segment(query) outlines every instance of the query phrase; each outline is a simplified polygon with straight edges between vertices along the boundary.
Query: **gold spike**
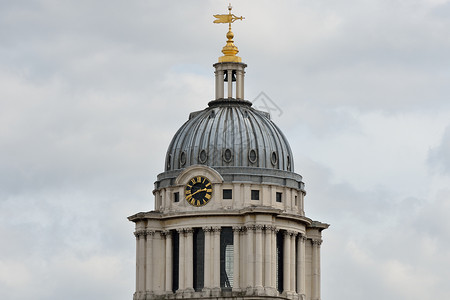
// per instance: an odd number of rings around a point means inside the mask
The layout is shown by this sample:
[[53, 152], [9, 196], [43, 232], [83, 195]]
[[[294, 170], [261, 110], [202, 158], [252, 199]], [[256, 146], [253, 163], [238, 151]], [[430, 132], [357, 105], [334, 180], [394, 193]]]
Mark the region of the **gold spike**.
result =
[[227, 41], [225, 46], [223, 47], [222, 52], [224, 56], [219, 57], [219, 62], [240, 62], [243, 60], [236, 55], [239, 51], [233, 40], [234, 35], [231, 29], [231, 23], [237, 20], [243, 20], [245, 17], [238, 17], [231, 13], [232, 8], [231, 3], [228, 7], [229, 13], [221, 15], [220, 14], [212, 15], [216, 18], [212, 23], [229, 23], [229, 30], [227, 33]]

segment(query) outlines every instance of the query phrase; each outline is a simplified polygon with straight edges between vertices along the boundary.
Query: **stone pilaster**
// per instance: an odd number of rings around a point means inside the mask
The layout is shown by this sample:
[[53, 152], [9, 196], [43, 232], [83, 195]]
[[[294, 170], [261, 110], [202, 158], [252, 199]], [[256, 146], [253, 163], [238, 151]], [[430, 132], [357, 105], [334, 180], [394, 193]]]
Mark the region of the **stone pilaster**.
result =
[[[265, 294], [269, 296], [276, 296], [276, 289], [275, 285], [276, 281], [273, 281], [273, 277], [272, 273], [276, 273], [276, 265], [273, 264], [274, 260], [274, 243], [275, 227], [271, 225], [265, 225], [264, 236], [264, 284]], [[275, 242], [275, 247], [277, 246]], [[276, 247], [275, 251], [276, 252]]]
[[204, 262], [204, 286], [203, 290], [205, 298], [206, 297], [208, 297], [212, 288], [212, 279], [211, 281], [212, 275], [212, 237], [211, 239], [212, 232], [212, 228], [210, 227], [205, 227], [201, 228], [203, 229], [205, 236]]
[[255, 229], [254, 225], [249, 225], [251, 226], [246, 226], [247, 236], [246, 241], [247, 239], [246, 246], [246, 258], [247, 270], [246, 274], [247, 280], [247, 291], [251, 294], [253, 294], [254, 280], [254, 258], [255, 260], [254, 251], [254, 229]]
[[165, 237], [165, 247], [166, 251], [165, 256], [165, 290], [166, 294], [172, 293], [172, 288], [173, 284], [172, 279], [173, 264], [172, 239], [172, 232], [168, 230], [164, 231]]
[[275, 227], [273, 227], [272, 234], [272, 254], [271, 252], [272, 258], [271, 269], [273, 270], [271, 276], [273, 289], [274, 287], [276, 291], [277, 289], [277, 284], [276, 286], [277, 278], [277, 271], [276, 273], [277, 267], [277, 235], [279, 231], [279, 229]]
[[185, 239], [184, 228], [180, 228], [176, 230], [179, 234], [179, 286], [177, 292], [178, 293], [182, 293], [185, 288]]
[[213, 283], [212, 296], [215, 297], [219, 296], [221, 291], [220, 284], [220, 235], [221, 227], [214, 227], [212, 228], [213, 238], [213, 256], [212, 254], [213, 260]]
[[153, 239], [155, 232], [156, 231], [148, 230], [146, 232], [146, 281], [145, 279], [146, 285], [146, 291], [149, 292], [153, 290], [153, 263], [154, 259], [153, 254], [154, 253], [153, 246]]
[[193, 232], [194, 232], [193, 228], [186, 228], [184, 229], [185, 235], [185, 286], [184, 297], [189, 297], [190, 293], [194, 293], [193, 282]]
[[306, 286], [306, 273], [305, 264], [306, 256], [305, 258], [306, 248], [305, 244], [306, 240], [306, 236], [305, 235], [300, 233], [298, 238], [297, 241], [297, 250], [298, 248], [297, 255], [297, 293], [303, 296], [306, 292], [305, 288]]
[[135, 232], [135, 234], [137, 243], [136, 260], [136, 292], [137, 294], [144, 293], [145, 291], [145, 262], [146, 264], [145, 255], [146, 255], [145, 250], [145, 244], [146, 230], [139, 230]]
[[290, 248], [291, 246], [290, 255], [290, 284], [291, 292], [295, 292], [296, 290], [296, 244], [295, 246], [297, 232], [290, 232]]
[[322, 240], [318, 239], [313, 239], [311, 240], [312, 244], [312, 280], [311, 299], [314, 300], [320, 300], [320, 246], [322, 242]]
[[255, 263], [255, 273], [254, 271], [255, 277], [255, 287], [258, 294], [260, 294], [263, 290], [263, 250], [262, 231], [264, 227], [263, 225], [257, 224], [259, 225], [255, 225], [255, 253], [254, 257]]

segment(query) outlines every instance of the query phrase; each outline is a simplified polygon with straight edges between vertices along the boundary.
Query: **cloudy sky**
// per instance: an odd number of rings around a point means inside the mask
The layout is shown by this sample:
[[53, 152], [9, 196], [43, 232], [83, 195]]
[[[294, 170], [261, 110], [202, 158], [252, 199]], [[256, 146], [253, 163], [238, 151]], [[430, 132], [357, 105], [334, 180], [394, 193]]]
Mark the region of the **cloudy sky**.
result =
[[[25, 300], [133, 299], [135, 267], [135, 247], [133, 223], [127, 221], [126, 216], [153, 209], [152, 188], [157, 174], [163, 171], [165, 152], [174, 133], [187, 119], [189, 113], [204, 108], [214, 95], [213, 65], [225, 43], [226, 25], [213, 24], [213, 13], [227, 13], [227, 1], [85, 0], [0, 0], [0, 299]], [[240, 55], [248, 65], [246, 76], [246, 98], [252, 102], [263, 91], [271, 101], [265, 108], [261, 100], [254, 103], [257, 108], [271, 110], [273, 119], [289, 139], [294, 155], [296, 172], [303, 175], [307, 190], [306, 212], [309, 217], [332, 225], [324, 234], [322, 249], [322, 299], [339, 300], [450, 299], [450, 154], [450, 0], [292, 0], [288, 1], [234, 1], [234, 12], [247, 18], [232, 26]]]

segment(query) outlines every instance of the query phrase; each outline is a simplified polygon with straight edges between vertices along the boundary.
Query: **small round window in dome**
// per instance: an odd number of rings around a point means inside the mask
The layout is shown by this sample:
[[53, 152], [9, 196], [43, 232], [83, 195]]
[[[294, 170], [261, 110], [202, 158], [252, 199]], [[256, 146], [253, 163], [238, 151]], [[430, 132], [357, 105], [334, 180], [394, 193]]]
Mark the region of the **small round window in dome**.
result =
[[170, 153], [167, 158], [167, 170], [170, 170], [171, 168], [171, 159], [172, 155]]
[[277, 159], [277, 154], [274, 150], [271, 154], [271, 162], [273, 166], [274, 164], [274, 167], [277, 163], [278, 157]]
[[223, 152], [223, 160], [228, 163], [232, 161], [232, 150], [228, 148]]
[[256, 163], [257, 159], [257, 153], [255, 149], [251, 149], [249, 152], [248, 157], [250, 162], [252, 163]]
[[204, 149], [200, 151], [199, 155], [199, 159], [200, 163], [205, 163], [207, 160], [207, 154], [206, 149], [205, 151]]
[[180, 155], [180, 162], [181, 166], [184, 166], [186, 162], [186, 155], [185, 151], [182, 151]]

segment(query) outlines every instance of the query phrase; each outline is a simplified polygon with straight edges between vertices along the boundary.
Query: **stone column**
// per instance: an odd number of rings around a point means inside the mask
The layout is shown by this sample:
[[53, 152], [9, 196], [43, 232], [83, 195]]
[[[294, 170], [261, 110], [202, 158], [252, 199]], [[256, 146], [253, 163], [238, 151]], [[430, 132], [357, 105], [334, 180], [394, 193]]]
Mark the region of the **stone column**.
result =
[[153, 239], [155, 232], [156, 231], [147, 230], [146, 233], [146, 285], [146, 291], [152, 291], [153, 289], [153, 260], [154, 262], [153, 253], [154, 253], [153, 246]]
[[146, 231], [144, 230], [139, 230], [135, 232], [135, 234], [137, 243], [136, 252], [136, 293], [140, 293], [145, 292], [145, 254], [146, 256], [145, 249], [145, 241]]
[[236, 226], [232, 228], [233, 230], [233, 253], [234, 257], [233, 258], [233, 285], [232, 290], [235, 291], [240, 291], [240, 235], [241, 227]]
[[290, 232], [286, 231], [285, 233], [284, 231], [284, 245], [283, 262], [283, 294], [287, 294], [291, 291], [290, 284], [290, 262], [291, 254], [290, 256], [291, 248], [290, 242], [291, 236]]
[[295, 266], [296, 258], [296, 250], [295, 245], [297, 232], [291, 232], [291, 240], [290, 244], [291, 248], [290, 267], [290, 287], [292, 292], [295, 292], [296, 290], [296, 264]]
[[212, 276], [213, 280], [213, 296], [218, 296], [217, 292], [218, 293], [220, 293], [220, 239], [220, 235], [221, 227], [214, 227], [212, 228], [213, 234], [213, 256], [212, 254], [213, 262], [213, 272]]
[[254, 286], [254, 249], [253, 244], [254, 246], [254, 240], [253, 236], [254, 232], [254, 225], [252, 225], [246, 227], [247, 231], [247, 248], [246, 252], [247, 272], [246, 274], [247, 278], [247, 288], [253, 288]]
[[280, 230], [274, 227], [271, 231], [272, 243], [272, 249], [271, 253], [272, 257], [271, 264], [272, 275], [271, 278], [272, 286], [276, 291], [277, 287], [276, 283], [277, 281], [277, 267], [276, 269], [277, 263], [277, 234]]
[[185, 231], [186, 238], [185, 243], [185, 290], [187, 290], [190, 292], [194, 292], [193, 285], [193, 232], [194, 232], [193, 228], [186, 228]]
[[216, 100], [219, 99], [224, 98], [224, 74], [223, 70], [218, 70], [215, 72], [216, 82]]
[[242, 70], [237, 70], [236, 73], [236, 99], [243, 100], [244, 98], [244, 71]]
[[204, 227], [202, 228], [203, 230], [205, 235], [204, 264], [204, 287], [203, 291], [207, 292], [206, 293], [206, 296], [209, 296], [209, 292], [212, 287], [212, 283], [211, 276], [212, 278], [211, 267], [212, 269], [211, 262], [212, 262], [211, 253], [212, 246], [211, 245], [211, 238], [212, 228], [210, 227]]
[[322, 242], [320, 239], [314, 239], [310, 242], [312, 242], [312, 288], [311, 299], [314, 300], [320, 300], [320, 246]]
[[240, 261], [240, 267], [241, 265], [240, 271], [241, 269], [240, 276], [240, 285], [242, 290], [246, 290], [245, 289], [247, 285], [247, 276], [248, 272], [247, 267], [247, 253], [248, 245], [247, 247], [248, 242], [247, 237], [247, 230], [245, 226], [241, 227], [241, 234]]
[[165, 242], [166, 246], [165, 261], [165, 292], [168, 293], [172, 293], [173, 282], [172, 282], [173, 260], [173, 255], [172, 236], [172, 232], [170, 231], [165, 231]]
[[272, 226], [270, 225], [266, 225], [265, 227], [264, 244], [265, 244], [264, 249], [264, 286], [265, 288], [272, 287], [272, 282], [271, 278], [272, 270], [271, 264], [272, 256]]
[[297, 242], [297, 250], [298, 248], [297, 255], [297, 293], [300, 294], [304, 294], [306, 293], [305, 288], [306, 284], [305, 263], [305, 251], [306, 253], [305, 244], [306, 239], [305, 235], [300, 233]]
[[256, 225], [255, 228], [255, 257], [254, 255], [255, 263], [255, 288], [260, 291], [263, 290], [263, 250], [262, 233], [263, 225]]
[[227, 70], [228, 84], [228, 98], [232, 98], [232, 70]]
[[160, 295], [164, 293], [165, 265], [164, 255], [166, 251], [165, 250], [165, 244], [164, 235], [162, 231], [157, 231], [154, 236], [153, 241], [153, 267], [151, 271], [153, 280], [152, 279], [153, 284], [152, 288], [154, 293]]
[[184, 229], [176, 229], [179, 234], [179, 287], [177, 291], [178, 292], [182, 292], [185, 288], [185, 238]]

